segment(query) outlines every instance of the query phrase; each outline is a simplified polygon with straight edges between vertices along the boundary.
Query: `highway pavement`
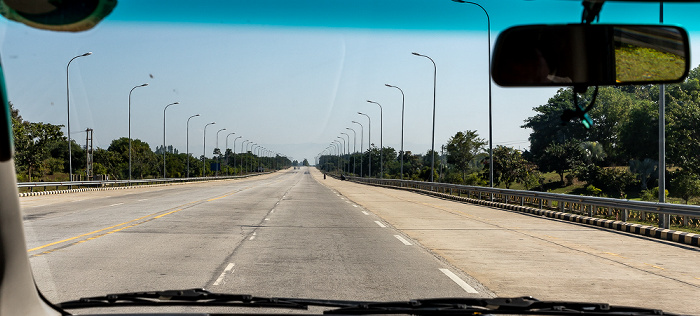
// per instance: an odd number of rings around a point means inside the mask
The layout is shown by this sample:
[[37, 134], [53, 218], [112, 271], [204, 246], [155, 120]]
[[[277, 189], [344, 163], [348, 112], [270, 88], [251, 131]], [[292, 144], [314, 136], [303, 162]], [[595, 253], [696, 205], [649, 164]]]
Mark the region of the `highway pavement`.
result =
[[700, 315], [700, 248], [608, 229], [506, 210], [452, 201], [396, 189], [376, 187], [328, 178], [324, 181], [321, 172], [313, 171], [314, 178], [376, 215], [430, 251], [476, 279], [499, 296], [532, 296], [538, 299], [605, 302], [617, 305], [639, 306], [686, 314]]
[[[27, 234], [28, 252], [38, 287], [53, 302], [120, 292], [198, 288], [219, 292], [265, 296], [357, 300], [401, 300], [431, 297], [482, 297], [531, 295], [540, 299], [607, 302], [612, 304], [651, 307], [679, 313], [700, 314], [700, 248], [559, 220], [452, 201], [414, 193], [323, 178], [322, 174], [311, 167], [242, 179], [123, 190], [76, 193], [21, 198]], [[132, 312], [144, 309], [116, 308], [91, 311]], [[166, 311], [199, 311], [203, 309], [176, 307]], [[223, 307], [205, 311], [232, 311]]]
[[[296, 170], [291, 169], [252, 178], [147, 188], [52, 195], [21, 198], [30, 260], [38, 287], [49, 300], [55, 302], [119, 292], [203, 288], [216, 292], [241, 293], [263, 296], [356, 300], [401, 300], [430, 297], [493, 297], [493, 293], [469, 275], [420, 245], [379, 217], [316, 179], [308, 167]], [[198, 311], [202, 309], [177, 307], [167, 311]], [[140, 309], [106, 309], [111, 312], [132, 312]]]

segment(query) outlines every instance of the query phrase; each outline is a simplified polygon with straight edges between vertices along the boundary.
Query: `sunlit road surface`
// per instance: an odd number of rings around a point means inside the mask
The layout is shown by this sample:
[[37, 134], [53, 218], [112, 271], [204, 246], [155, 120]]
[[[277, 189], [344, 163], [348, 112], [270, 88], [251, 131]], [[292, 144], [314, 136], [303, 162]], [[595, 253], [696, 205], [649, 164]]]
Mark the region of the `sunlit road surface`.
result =
[[[246, 179], [160, 187], [21, 198], [27, 232], [28, 252], [39, 288], [53, 302], [118, 292], [198, 288], [202, 287], [214, 292], [241, 293], [263, 296], [361, 300], [400, 300], [430, 297], [479, 297], [531, 295], [540, 299], [594, 301], [659, 308], [671, 312], [700, 314], [700, 249], [572, 223], [434, 198], [417, 194], [323, 178], [317, 170], [304, 168]], [[138, 309], [90, 310], [90, 312], [130, 312]], [[203, 311], [198, 308], [172, 308], [167, 311]]]
[[[22, 198], [29, 254], [38, 287], [53, 302], [121, 292], [201, 288], [214, 292], [238, 293], [262, 296], [357, 300], [402, 300], [425, 297], [489, 297], [493, 294], [464, 273], [444, 262], [374, 215], [315, 180], [307, 169], [291, 170], [245, 179], [159, 187]], [[194, 311], [203, 309], [172, 308], [167, 311]], [[137, 309], [109, 309], [110, 312], [125, 312]]]

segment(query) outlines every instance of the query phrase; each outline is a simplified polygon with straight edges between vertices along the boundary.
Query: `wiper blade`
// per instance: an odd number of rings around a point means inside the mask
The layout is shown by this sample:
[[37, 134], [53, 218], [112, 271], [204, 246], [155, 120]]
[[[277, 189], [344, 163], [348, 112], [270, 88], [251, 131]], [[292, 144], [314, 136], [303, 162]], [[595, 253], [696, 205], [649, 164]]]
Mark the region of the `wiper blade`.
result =
[[614, 306], [604, 303], [569, 302], [561, 301], [540, 301], [531, 297], [520, 297], [518, 298], [449, 298], [425, 299], [395, 302], [388, 302], [366, 303], [348, 307], [343, 307], [325, 311], [324, 314], [347, 314], [356, 315], [381, 314], [443, 315], [488, 314], [551, 315], [649, 315], [677, 315], [664, 312], [660, 310], [634, 307]]
[[213, 293], [204, 289], [197, 288], [193, 289], [139, 292], [112, 294], [101, 296], [81, 298], [77, 300], [68, 301], [57, 304], [58, 307], [65, 309], [124, 306], [229, 306], [281, 308], [294, 309], [306, 309], [311, 305], [315, 306], [344, 307], [352, 306], [361, 302], [301, 299], [260, 297], [244, 294], [233, 294]]

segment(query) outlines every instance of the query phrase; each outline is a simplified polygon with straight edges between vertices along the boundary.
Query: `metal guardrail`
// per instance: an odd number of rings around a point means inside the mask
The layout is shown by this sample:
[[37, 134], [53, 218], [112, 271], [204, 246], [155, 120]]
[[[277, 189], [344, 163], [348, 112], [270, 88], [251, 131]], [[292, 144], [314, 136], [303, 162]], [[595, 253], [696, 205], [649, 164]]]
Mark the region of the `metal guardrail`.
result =
[[92, 181], [73, 181], [51, 182], [18, 182], [18, 188], [31, 188], [32, 192], [36, 188], [44, 188], [45, 191], [51, 187], [57, 188], [62, 187], [80, 188], [99, 187], [112, 187], [121, 186], [144, 185], [154, 184], [177, 183], [231, 179], [235, 179], [271, 173], [274, 171], [267, 171], [269, 172], [253, 173], [237, 176], [202, 177], [178, 178], [152, 179], [128, 180], [114, 180]]
[[348, 177], [352, 181], [380, 185], [444, 193], [476, 199], [494, 201], [511, 204], [518, 204], [570, 213], [585, 215], [590, 217], [599, 216], [612, 217], [625, 222], [630, 220], [649, 221], [658, 218], [659, 214], [666, 214], [671, 215], [673, 224], [685, 226], [691, 224], [700, 225], [700, 206], [642, 201], [635, 201], [601, 197], [581, 196], [565, 194], [484, 187], [406, 180]]

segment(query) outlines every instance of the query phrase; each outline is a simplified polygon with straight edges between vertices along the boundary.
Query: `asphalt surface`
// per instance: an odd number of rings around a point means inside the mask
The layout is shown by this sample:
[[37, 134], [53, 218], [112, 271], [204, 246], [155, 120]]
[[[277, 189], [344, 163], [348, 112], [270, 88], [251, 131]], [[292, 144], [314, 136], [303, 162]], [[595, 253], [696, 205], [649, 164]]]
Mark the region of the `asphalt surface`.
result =
[[[321, 183], [306, 168], [287, 170], [254, 178], [125, 190], [79, 193], [21, 198], [30, 259], [38, 287], [49, 300], [56, 302], [120, 292], [204, 288], [214, 292], [241, 293], [263, 296], [355, 300], [401, 300], [430, 297], [492, 297], [493, 293], [471, 277], [426, 249], [376, 215]], [[93, 309], [91, 312], [129, 312], [143, 309]], [[199, 311], [195, 308], [171, 308], [167, 311]]]

